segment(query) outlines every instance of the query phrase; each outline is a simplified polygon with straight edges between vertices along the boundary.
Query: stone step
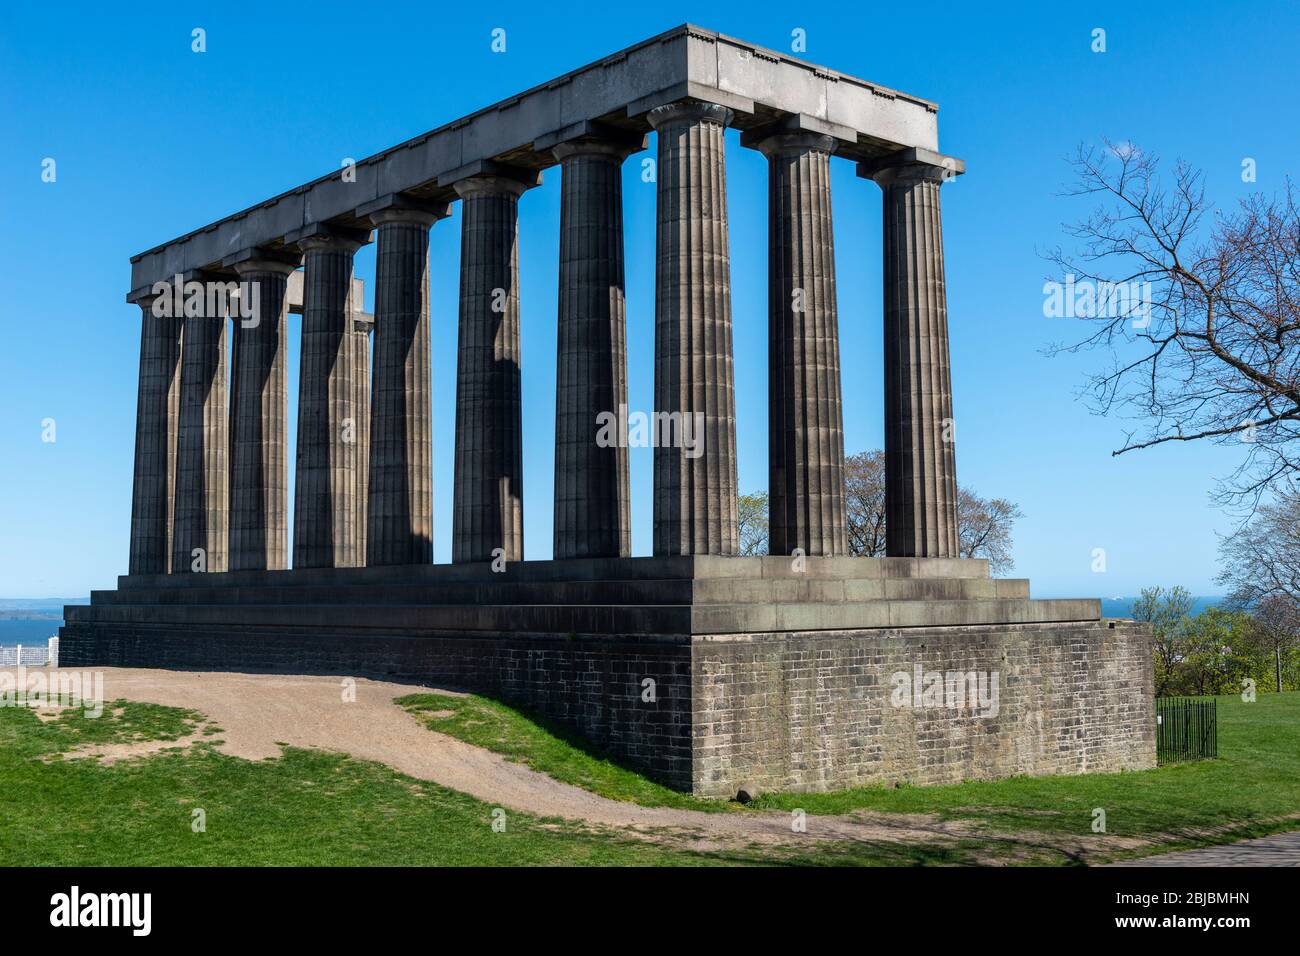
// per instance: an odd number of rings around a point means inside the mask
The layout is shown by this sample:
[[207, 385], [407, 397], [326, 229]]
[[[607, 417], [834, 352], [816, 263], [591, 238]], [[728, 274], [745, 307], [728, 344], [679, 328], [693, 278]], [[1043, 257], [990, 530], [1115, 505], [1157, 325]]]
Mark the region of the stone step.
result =
[[803, 603], [687, 605], [412, 605], [105, 604], [68, 607], [64, 612], [69, 623], [131, 624], [160, 627], [215, 626], [406, 632], [482, 632], [571, 634], [652, 637], [659, 635], [718, 635], [797, 630], [826, 630], [1033, 623], [1100, 620], [1100, 602], [1096, 600], [967, 599], [963, 600], [881, 600], [851, 603]]
[[[777, 557], [680, 556], [509, 562], [501, 572], [493, 572], [490, 563], [410, 565], [356, 568], [328, 568], [210, 573], [202, 576], [205, 586], [236, 587], [288, 584], [331, 586], [362, 585], [434, 585], [442, 583], [508, 581], [533, 583], [563, 581], [726, 580], [742, 579], [851, 580], [938, 578], [988, 579], [987, 562], [982, 559], [810, 557], [799, 560]], [[119, 588], [191, 587], [198, 575], [183, 573], [171, 575], [120, 576]]]
[[402, 585], [205, 586], [204, 576], [195, 576], [191, 587], [133, 587], [116, 591], [92, 591], [92, 604], [389, 604], [422, 605], [469, 604], [673, 605], [736, 604], [787, 602], [838, 603], [878, 600], [950, 600], [1030, 597], [1027, 579], [954, 578], [800, 579], [767, 578], [736, 579], [528, 582], [501, 580]]

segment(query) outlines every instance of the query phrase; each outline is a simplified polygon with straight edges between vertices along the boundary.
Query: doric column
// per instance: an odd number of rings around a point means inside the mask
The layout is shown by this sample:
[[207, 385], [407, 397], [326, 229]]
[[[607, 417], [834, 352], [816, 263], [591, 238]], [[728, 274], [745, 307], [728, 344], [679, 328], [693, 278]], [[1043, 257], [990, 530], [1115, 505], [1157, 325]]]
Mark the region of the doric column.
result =
[[809, 132], [779, 131], [746, 143], [760, 149], [769, 160], [769, 552], [787, 556], [799, 548], [807, 555], [847, 554], [844, 490], [844, 458], [834, 250], [830, 188], [830, 156], [836, 145], [831, 137]]
[[197, 571], [218, 572], [227, 571], [229, 478], [228, 466], [226, 309], [208, 308], [218, 300], [205, 294], [202, 307], [196, 303], [193, 310], [202, 314], [186, 315], [183, 326], [179, 420], [177, 441], [172, 558], [172, 573]]
[[444, 203], [433, 209], [393, 205], [370, 212], [370, 221], [377, 226], [373, 392], [371, 410], [367, 536], [367, 565], [426, 564], [432, 562], [432, 501], [428, 250], [430, 226], [450, 211]]
[[355, 478], [352, 487], [352, 501], [350, 509], [354, 524], [356, 565], [365, 566], [368, 549], [368, 519], [371, 418], [371, 335], [374, 329], [374, 322], [372, 318], [361, 313], [361, 302], [353, 301], [349, 318], [347, 344], [350, 348], [346, 353], [348, 366], [344, 373], [351, 383], [352, 420], [354, 425], [351, 436]]
[[170, 302], [159, 309], [164, 315], [155, 314], [155, 296], [139, 301], [142, 318], [129, 567], [129, 574], [166, 574], [170, 569], [176, 445], [178, 426], [182, 317], [171, 315]]
[[522, 448], [517, 227], [517, 202], [527, 184], [509, 176], [479, 175], [454, 183], [463, 202], [457, 385], [452, 561], [461, 562], [491, 560], [499, 548], [508, 562], [523, 558]]
[[964, 170], [961, 162], [923, 149], [909, 149], [881, 160], [860, 164], [859, 174], [872, 178], [883, 188], [884, 262], [886, 517], [886, 549], [890, 556], [951, 557], [958, 556], [957, 493], [942, 231], [939, 193], [941, 184]]
[[278, 570], [288, 568], [287, 415], [286, 363], [287, 277], [295, 269], [297, 256], [291, 260], [264, 257], [253, 250], [233, 264], [241, 279], [241, 313], [233, 315], [230, 432], [231, 476], [230, 505], [230, 570]]
[[[554, 558], [629, 556], [631, 549], [628, 450], [617, 429], [626, 421], [627, 386], [621, 166], [628, 154], [644, 147], [644, 140], [586, 139], [564, 142], [551, 150], [562, 165], [554, 511]], [[598, 416], [612, 416], [618, 425], [604, 428], [608, 441], [599, 441]]]
[[658, 134], [657, 247], [655, 349], [654, 554], [734, 554], [738, 549], [736, 455], [729, 256], [725, 180], [724, 131], [732, 116], [731, 110], [709, 103], [678, 103], [652, 109], [647, 118]]
[[363, 565], [365, 556], [362, 524], [365, 518], [364, 482], [365, 456], [363, 443], [368, 427], [366, 410], [360, 406], [357, 363], [359, 337], [354, 329], [351, 288], [354, 254], [367, 235], [315, 229], [308, 235], [293, 237], [304, 252], [304, 287], [295, 484], [293, 567], [347, 567]]

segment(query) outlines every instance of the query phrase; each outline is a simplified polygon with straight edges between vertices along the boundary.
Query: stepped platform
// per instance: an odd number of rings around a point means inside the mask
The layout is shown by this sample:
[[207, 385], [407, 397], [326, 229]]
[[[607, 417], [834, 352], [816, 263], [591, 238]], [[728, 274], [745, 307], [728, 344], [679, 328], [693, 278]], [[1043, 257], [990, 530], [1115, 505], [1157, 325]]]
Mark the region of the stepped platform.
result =
[[[117, 590], [92, 592], [91, 605], [66, 607], [60, 647], [63, 664], [335, 674], [437, 683], [492, 694], [523, 704], [584, 734], [614, 755], [685, 791], [730, 796], [737, 788], [822, 789], [884, 781], [940, 782], [1001, 775], [1119, 769], [1154, 765], [1149, 638], [1138, 624], [1102, 620], [1097, 600], [1033, 600], [1026, 579], [992, 579], [981, 559], [684, 557], [517, 562], [495, 571], [487, 564], [256, 571], [121, 577]], [[966, 681], [961, 702], [948, 690], [950, 673]], [[940, 674], [937, 697], [918, 686]], [[901, 694], [904, 677], [919, 687]]]

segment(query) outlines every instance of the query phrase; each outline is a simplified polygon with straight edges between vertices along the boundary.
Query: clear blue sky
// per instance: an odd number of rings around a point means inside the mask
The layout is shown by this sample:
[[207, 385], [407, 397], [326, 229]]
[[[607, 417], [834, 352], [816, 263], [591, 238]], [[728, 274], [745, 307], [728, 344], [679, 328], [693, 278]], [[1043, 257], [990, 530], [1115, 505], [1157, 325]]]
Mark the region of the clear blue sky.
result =
[[[1043, 251], [1061, 240], [1060, 224], [1085, 210], [1055, 195], [1069, 176], [1064, 159], [1077, 143], [1106, 136], [1202, 167], [1215, 201], [1229, 205], [1242, 195], [1241, 159], [1256, 159], [1260, 189], [1278, 189], [1300, 154], [1295, 98], [1300, 9], [1295, 3], [1042, 4], [994, 10], [983, 4], [781, 4], [751, 0], [742, 4], [491, 4], [131, 5], [26, 5], [6, 10], [0, 29], [0, 114], [3, 118], [0, 319], [0, 596], [81, 595], [126, 571], [140, 312], [124, 303], [131, 255], [362, 157], [687, 21], [785, 51], [794, 28], [806, 30], [809, 60], [939, 102], [941, 149], [966, 160], [969, 173], [943, 192], [960, 482], [983, 494], [1010, 497], [1026, 515], [1016, 531], [1017, 574], [1031, 577], [1037, 595], [1111, 596], [1160, 582], [1213, 594], [1217, 531], [1231, 524], [1207, 499], [1214, 481], [1238, 460], [1230, 448], [1168, 447], [1113, 459], [1125, 423], [1092, 416], [1074, 397], [1086, 371], [1104, 358], [1046, 359], [1040, 349], [1076, 330], [1042, 315]], [[557, 171], [521, 201], [526, 555], [550, 557], [559, 178]], [[839, 160], [833, 178], [847, 449], [851, 453], [882, 445], [880, 191]], [[760, 490], [766, 484], [766, 161], [730, 135], [727, 141], [741, 489]], [[434, 228], [432, 242], [435, 561], [449, 560], [459, 222], [455, 216]], [[654, 193], [630, 162], [625, 187], [631, 406], [650, 409], [652, 390]], [[633, 449], [634, 549], [647, 554], [651, 540], [651, 453]], [[358, 255], [358, 275], [371, 281], [374, 249]], [[507, 29], [507, 53], [490, 52], [490, 32]], [[207, 53], [191, 53], [192, 28], [207, 30]], [[1107, 30], [1107, 53], [1089, 51], [1094, 27]], [[45, 157], [57, 160], [57, 183], [40, 181]], [[1089, 570], [1097, 547], [1109, 554], [1104, 576]], [[57, 421], [57, 442], [40, 441], [45, 418]], [[289, 384], [296, 396], [296, 317]]]

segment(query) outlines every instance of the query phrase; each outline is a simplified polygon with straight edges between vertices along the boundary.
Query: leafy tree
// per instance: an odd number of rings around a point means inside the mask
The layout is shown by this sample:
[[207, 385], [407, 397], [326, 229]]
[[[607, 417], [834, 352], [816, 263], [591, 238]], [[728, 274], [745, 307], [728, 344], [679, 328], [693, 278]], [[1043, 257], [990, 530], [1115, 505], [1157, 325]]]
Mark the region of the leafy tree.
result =
[[1167, 696], [1176, 679], [1176, 668], [1181, 662], [1185, 653], [1183, 638], [1187, 617], [1193, 602], [1190, 593], [1178, 585], [1167, 591], [1158, 586], [1143, 589], [1132, 610], [1133, 619], [1151, 624], [1153, 629], [1153, 650], [1155, 657], [1155, 696]]
[[1259, 659], [1254, 655], [1248, 638], [1252, 625], [1250, 616], [1239, 610], [1228, 610], [1212, 607], [1195, 616], [1187, 619], [1181, 631], [1182, 659], [1178, 669], [1179, 685], [1176, 692], [1198, 695], [1212, 695], [1240, 689], [1241, 677], [1253, 677], [1258, 671]]

